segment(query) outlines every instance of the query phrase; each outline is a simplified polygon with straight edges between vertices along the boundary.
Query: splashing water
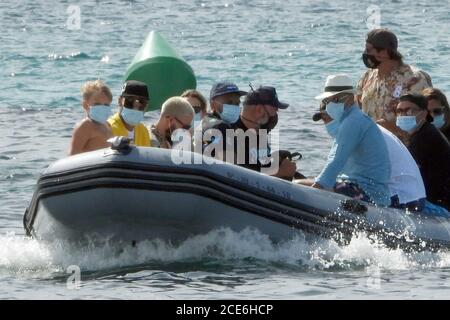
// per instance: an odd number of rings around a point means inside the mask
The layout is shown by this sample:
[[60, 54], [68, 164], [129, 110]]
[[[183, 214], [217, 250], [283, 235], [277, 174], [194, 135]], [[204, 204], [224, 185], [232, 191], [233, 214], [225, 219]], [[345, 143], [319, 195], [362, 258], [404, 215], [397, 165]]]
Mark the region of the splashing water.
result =
[[[371, 297], [375, 298], [450, 297], [449, 253], [407, 253], [390, 249], [359, 234], [344, 248], [331, 241], [317, 239], [311, 243], [302, 237], [284, 243], [274, 244], [263, 235], [251, 230], [235, 233], [228, 230], [219, 230], [190, 239], [179, 245], [154, 241], [126, 247], [109, 244], [99, 247], [76, 247], [63, 242], [44, 243], [5, 232], [23, 233], [21, 220], [39, 173], [52, 162], [66, 155], [74, 125], [84, 117], [79, 89], [85, 81], [100, 78], [110, 86], [116, 100], [121, 91], [124, 73], [147, 32], [138, 21], [148, 22], [149, 28], [160, 31], [196, 71], [199, 91], [207, 95], [213, 83], [220, 80], [230, 80], [243, 87], [250, 82], [260, 85], [274, 85], [281, 99], [292, 105], [280, 114], [280, 149], [300, 150], [304, 158], [299, 164], [304, 175], [318, 175], [325, 164], [331, 141], [322, 125], [312, 122], [311, 117], [318, 107], [313, 97], [322, 90], [326, 76], [333, 73], [349, 73], [355, 83], [366, 70], [360, 58], [368, 28], [367, 3], [359, 1], [336, 2], [289, 0], [281, 2], [253, 1], [229, 1], [227, 6], [200, 1], [112, 1], [106, 6], [90, 0], [78, 3], [83, 14], [80, 31], [65, 28], [69, 3], [3, 2], [0, 11], [3, 21], [0, 61], [4, 67], [4, 89], [0, 95], [0, 195], [0, 299], [40, 297], [107, 298], [147, 298], [150, 290], [156, 297], [254, 299], [326, 297], [331, 298]], [[419, 67], [432, 76], [434, 85], [448, 94], [450, 85], [444, 64], [449, 60], [448, 29], [448, 1], [439, 0], [434, 3], [424, 3], [421, 11], [413, 0], [382, 2], [382, 25], [395, 31], [406, 63]], [[90, 280], [84, 280], [82, 291], [68, 291], [63, 282], [70, 265], [79, 265], [84, 277], [86, 270], [91, 270]], [[373, 290], [365, 284], [373, 269], [381, 271], [381, 289]], [[147, 125], [155, 122], [160, 115], [149, 113], [145, 121]], [[118, 12], [123, 13], [120, 20], [112, 19]], [[223, 9], [228, 12], [226, 19], [222, 19]], [[191, 19], [194, 11], [198, 19]]]
[[211, 259], [223, 263], [243, 260], [277, 264], [282, 267], [302, 267], [305, 271], [312, 270], [339, 271], [348, 270], [359, 270], [375, 266], [385, 270], [406, 270], [414, 268], [444, 268], [450, 266], [450, 254], [442, 252], [434, 253], [429, 252], [413, 253], [406, 253], [399, 249], [395, 250], [386, 248], [381, 244], [372, 241], [362, 234], [355, 236], [347, 246], [341, 247], [331, 240], [318, 239], [313, 242], [306, 241], [302, 236], [287, 242], [275, 244], [265, 235], [256, 230], [246, 229], [238, 233], [227, 229], [218, 229], [207, 234], [193, 237], [176, 246], [159, 240], [141, 242], [135, 247], [109, 243], [99, 246], [90, 245], [81, 247], [58, 241], [47, 243], [10, 234], [0, 237], [0, 271], [28, 277], [46, 277], [62, 272], [72, 265], [77, 265], [83, 270], [95, 271], [102, 270], [111, 270], [154, 263], [165, 264], [180, 262], [197, 262], [196, 267], [201, 267], [202, 263], [210, 263]]

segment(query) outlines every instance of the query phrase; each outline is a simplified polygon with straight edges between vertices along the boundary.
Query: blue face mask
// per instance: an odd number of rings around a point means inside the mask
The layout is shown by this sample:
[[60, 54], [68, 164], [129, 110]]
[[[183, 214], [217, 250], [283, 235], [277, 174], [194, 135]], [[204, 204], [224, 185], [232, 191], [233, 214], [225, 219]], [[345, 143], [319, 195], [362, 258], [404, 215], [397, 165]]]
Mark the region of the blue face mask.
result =
[[398, 116], [396, 122], [396, 124], [399, 128], [403, 130], [403, 131], [410, 132], [415, 129], [417, 125], [416, 118], [415, 116]]
[[193, 119], [191, 123], [191, 131], [195, 130], [200, 124], [202, 120], [201, 117], [201, 113], [199, 112], [200, 113], [195, 113]]
[[443, 127], [445, 123], [444, 114], [442, 114], [438, 116], [435, 116], [433, 121], [432, 123], [435, 127], [439, 129]]
[[194, 123], [201, 121], [201, 112], [197, 112], [199, 113], [195, 113], [193, 120], [193, 124]]
[[327, 131], [329, 135], [333, 138], [334, 138], [337, 136], [339, 128], [340, 123], [336, 120], [334, 120], [325, 125]]
[[91, 106], [89, 110], [89, 118], [96, 122], [104, 124], [106, 123], [108, 118], [112, 115], [111, 108], [110, 106], [106, 105], [94, 105], [96, 106]]
[[135, 126], [136, 125], [143, 121], [144, 117], [144, 112], [123, 107], [122, 110], [121, 115], [124, 121], [131, 126]]
[[222, 113], [220, 115], [221, 119], [225, 122], [231, 124], [237, 122], [240, 116], [240, 107], [237, 105], [224, 104]]
[[326, 111], [331, 118], [339, 122], [341, 119], [344, 112], [344, 103], [337, 103], [331, 102], [326, 105]]

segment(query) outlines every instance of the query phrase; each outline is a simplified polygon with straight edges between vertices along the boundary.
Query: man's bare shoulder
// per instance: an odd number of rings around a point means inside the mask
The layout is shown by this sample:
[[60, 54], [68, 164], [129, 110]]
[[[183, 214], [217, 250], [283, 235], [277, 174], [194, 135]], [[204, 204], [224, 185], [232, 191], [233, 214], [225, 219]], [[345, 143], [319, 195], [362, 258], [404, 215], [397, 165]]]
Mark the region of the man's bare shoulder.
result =
[[108, 136], [112, 135], [112, 131], [110, 126], [108, 125], [110, 124], [104, 124], [98, 123], [88, 118], [86, 118], [77, 123], [74, 130], [79, 132], [83, 132], [90, 135], [91, 136], [98, 136], [96, 135], [104, 136]]
[[84, 118], [75, 125], [75, 130], [79, 130], [84, 129], [93, 128], [94, 123], [91, 119], [87, 118]]

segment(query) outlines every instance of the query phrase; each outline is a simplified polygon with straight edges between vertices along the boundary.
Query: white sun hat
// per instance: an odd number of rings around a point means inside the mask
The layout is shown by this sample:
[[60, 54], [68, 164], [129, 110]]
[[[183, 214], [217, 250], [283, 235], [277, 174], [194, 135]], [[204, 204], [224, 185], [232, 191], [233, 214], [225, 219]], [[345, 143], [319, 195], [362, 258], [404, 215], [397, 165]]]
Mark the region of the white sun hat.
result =
[[315, 99], [320, 100], [333, 96], [337, 94], [346, 92], [351, 93], [355, 93], [355, 92], [351, 78], [345, 74], [338, 74], [336, 75], [331, 75], [327, 77], [325, 85], [324, 92], [321, 94], [315, 97]]

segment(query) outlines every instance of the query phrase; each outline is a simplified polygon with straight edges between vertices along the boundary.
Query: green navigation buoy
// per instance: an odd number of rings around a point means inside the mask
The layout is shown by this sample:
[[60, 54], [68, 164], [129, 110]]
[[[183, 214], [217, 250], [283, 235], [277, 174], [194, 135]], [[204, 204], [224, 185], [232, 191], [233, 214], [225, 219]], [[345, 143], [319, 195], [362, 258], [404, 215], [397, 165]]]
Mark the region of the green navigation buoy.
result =
[[196, 78], [193, 70], [186, 62], [157, 31], [151, 31], [143, 44], [127, 69], [125, 76], [125, 81], [130, 80], [138, 80], [146, 83], [149, 89], [150, 99], [149, 105], [146, 111], [150, 111], [160, 109], [165, 100], [173, 96], [178, 96], [188, 89], [196, 89]]

